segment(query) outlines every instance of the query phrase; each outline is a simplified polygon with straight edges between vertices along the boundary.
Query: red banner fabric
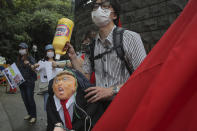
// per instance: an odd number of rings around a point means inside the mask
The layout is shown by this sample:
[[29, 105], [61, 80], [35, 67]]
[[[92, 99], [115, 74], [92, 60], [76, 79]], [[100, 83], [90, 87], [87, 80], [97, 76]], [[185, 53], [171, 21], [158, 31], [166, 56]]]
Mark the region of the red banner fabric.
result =
[[197, 131], [197, 81], [197, 7], [197, 0], [190, 0], [184, 10], [148, 55], [147, 57], [121, 89], [119, 93], [115, 98], [104, 114], [92, 130], [95, 131]]

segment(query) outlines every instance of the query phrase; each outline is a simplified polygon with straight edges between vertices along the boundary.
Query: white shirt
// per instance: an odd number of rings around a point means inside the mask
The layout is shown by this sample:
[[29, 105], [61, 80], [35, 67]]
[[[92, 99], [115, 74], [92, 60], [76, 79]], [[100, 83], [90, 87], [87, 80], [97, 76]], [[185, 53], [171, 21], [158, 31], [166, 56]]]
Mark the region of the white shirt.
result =
[[[53, 98], [54, 98], [56, 108], [59, 113], [61, 119], [64, 124], [65, 128], [66, 126], [64, 117], [64, 113], [63, 108], [60, 102], [60, 98], [59, 100], [54, 94]], [[73, 116], [73, 112], [74, 110], [73, 109], [74, 105], [75, 97], [73, 94], [66, 104], [66, 107], [69, 113], [71, 120], [72, 123]]]
[[62, 71], [62, 69], [58, 68], [52, 68], [52, 62], [46, 61], [39, 60], [41, 61], [38, 62], [39, 66], [36, 70], [40, 72], [40, 78], [41, 82], [44, 82], [42, 83], [47, 82], [48, 82], [56, 76], [59, 71]]

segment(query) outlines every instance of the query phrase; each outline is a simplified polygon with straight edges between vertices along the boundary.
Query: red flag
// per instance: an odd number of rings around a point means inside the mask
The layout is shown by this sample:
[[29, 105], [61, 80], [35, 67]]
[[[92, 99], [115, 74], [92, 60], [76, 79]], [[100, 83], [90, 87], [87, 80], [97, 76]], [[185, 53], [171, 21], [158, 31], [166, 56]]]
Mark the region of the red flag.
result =
[[197, 131], [197, 103], [197, 43], [197, 0], [190, 0], [184, 10], [175, 22], [171, 26], [165, 34], [152, 50], [144, 61], [122, 88], [112, 103], [93, 129], [93, 131]]

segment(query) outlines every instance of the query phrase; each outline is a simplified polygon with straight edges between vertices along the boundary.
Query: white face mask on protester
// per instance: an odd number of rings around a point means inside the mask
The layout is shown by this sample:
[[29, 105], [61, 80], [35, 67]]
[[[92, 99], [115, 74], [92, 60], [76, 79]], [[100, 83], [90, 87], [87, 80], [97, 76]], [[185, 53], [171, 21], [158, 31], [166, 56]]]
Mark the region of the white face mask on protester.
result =
[[33, 49], [32, 47], [33, 52], [37, 52], [37, 46], [35, 45], [33, 45]]
[[54, 56], [54, 52], [47, 52], [47, 57], [49, 58], [53, 58]]
[[19, 52], [20, 55], [24, 55], [27, 54], [26, 49], [20, 49]]
[[109, 9], [102, 9], [100, 6], [97, 10], [93, 11], [92, 10], [92, 14], [91, 12], [93, 22], [99, 27], [105, 26], [111, 22], [110, 13], [111, 15], [111, 10]]

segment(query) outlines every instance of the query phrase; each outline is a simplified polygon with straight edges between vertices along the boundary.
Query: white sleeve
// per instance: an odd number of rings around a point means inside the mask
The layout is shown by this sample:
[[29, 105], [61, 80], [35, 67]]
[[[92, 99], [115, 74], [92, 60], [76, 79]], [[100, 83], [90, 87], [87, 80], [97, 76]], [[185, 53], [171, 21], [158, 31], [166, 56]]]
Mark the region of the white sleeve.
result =
[[39, 66], [40, 67], [36, 68], [36, 71], [39, 71], [43, 69], [44, 67], [44, 61], [39, 60], [41, 61], [38, 62]]

